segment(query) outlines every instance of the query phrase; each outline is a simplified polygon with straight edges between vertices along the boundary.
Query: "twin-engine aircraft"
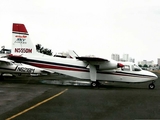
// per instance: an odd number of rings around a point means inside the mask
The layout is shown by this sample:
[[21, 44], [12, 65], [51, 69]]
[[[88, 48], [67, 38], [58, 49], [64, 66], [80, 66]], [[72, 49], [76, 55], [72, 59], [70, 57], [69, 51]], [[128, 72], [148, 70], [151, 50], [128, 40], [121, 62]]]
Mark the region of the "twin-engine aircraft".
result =
[[40, 68], [25, 64], [21, 63], [16, 63], [15, 61], [7, 59], [8, 58], [0, 58], [0, 71], [1, 75], [0, 76], [0, 80], [4, 79], [3, 78], [3, 74], [9, 73], [16, 74], [34, 74], [32, 75], [36, 74], [40, 74], [42, 75], [46, 74], [50, 74], [51, 72], [47, 70], [45, 70]]
[[14, 23], [13, 22], [12, 37], [12, 54], [9, 55], [8, 58], [17, 62], [28, 64], [34, 66], [48, 70], [58, 73], [70, 76], [84, 80], [90, 80], [91, 82], [91, 86], [95, 87], [99, 85], [100, 81], [119, 82], [135, 83], [146, 82], [150, 81], [149, 87], [150, 89], [154, 89], [155, 88], [154, 81], [158, 78], [156, 77], [158, 76], [151, 72], [142, 70], [142, 69], [133, 63], [126, 63], [118, 62], [111, 60], [103, 58], [95, 57], [84, 57], [74, 56], [74, 59], [68, 58], [62, 58], [45, 55], [37, 52], [36, 49], [35, 45], [33, 45], [29, 37], [29, 34], [24, 24]]

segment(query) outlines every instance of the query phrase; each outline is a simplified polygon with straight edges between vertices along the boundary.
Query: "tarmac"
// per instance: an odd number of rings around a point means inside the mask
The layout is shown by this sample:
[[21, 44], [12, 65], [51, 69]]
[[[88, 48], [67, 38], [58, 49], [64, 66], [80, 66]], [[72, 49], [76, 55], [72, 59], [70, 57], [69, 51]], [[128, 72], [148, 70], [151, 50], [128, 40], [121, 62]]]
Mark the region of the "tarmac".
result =
[[24, 76], [14, 77], [7, 77], [2, 81], [0, 83], [0, 120], [56, 120], [91, 120], [139, 120], [159, 120], [160, 118], [160, 74], [156, 73], [159, 77], [155, 83], [156, 88], [152, 90], [148, 88], [149, 83], [134, 84], [120, 83], [107, 83], [98, 88], [94, 88], [90, 87], [90, 83], [86, 81], [87, 82], [81, 82], [78, 80], [57, 74], [51, 76], [35, 77]]

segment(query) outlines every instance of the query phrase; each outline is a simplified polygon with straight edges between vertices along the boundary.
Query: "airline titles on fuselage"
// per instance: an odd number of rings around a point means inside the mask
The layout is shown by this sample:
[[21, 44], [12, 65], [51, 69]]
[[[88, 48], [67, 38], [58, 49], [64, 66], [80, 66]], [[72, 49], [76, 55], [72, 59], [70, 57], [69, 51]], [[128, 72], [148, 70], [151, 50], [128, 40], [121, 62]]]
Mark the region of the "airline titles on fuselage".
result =
[[19, 67], [15, 70], [21, 72], [34, 73], [35, 69], [31, 68], [21, 67]]

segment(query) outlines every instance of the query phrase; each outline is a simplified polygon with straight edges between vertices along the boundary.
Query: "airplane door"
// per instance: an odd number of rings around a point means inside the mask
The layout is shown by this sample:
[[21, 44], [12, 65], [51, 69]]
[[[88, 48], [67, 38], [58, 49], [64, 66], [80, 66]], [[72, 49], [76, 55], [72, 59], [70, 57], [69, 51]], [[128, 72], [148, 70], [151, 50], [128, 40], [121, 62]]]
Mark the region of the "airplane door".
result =
[[129, 65], [123, 65], [125, 66], [121, 68], [121, 70], [120, 74], [121, 72], [120, 77], [120, 81], [128, 81], [128, 78], [127, 73], [131, 73], [132, 71], [132, 67]]

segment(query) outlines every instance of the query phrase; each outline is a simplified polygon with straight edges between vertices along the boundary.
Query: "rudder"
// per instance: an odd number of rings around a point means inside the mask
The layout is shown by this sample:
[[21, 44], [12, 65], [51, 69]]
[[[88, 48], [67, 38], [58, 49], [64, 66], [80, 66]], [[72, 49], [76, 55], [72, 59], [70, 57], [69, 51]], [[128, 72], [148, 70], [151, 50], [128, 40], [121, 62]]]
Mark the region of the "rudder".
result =
[[31, 41], [27, 30], [24, 24], [14, 23], [13, 22], [12, 35], [12, 51], [11, 49], [12, 54], [16, 54], [21, 55], [19, 54], [23, 55], [26, 54], [28, 55], [35, 54], [37, 53], [35, 45], [33, 45], [32, 41]]

